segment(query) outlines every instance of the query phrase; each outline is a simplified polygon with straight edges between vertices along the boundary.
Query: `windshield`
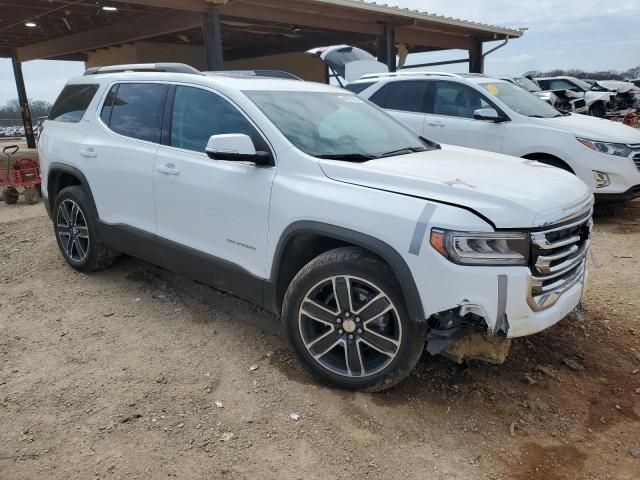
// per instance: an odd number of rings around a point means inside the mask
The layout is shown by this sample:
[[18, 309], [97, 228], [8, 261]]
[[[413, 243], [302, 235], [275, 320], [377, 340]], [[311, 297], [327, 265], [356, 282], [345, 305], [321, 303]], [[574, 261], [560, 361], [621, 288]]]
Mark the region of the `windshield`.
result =
[[254, 102], [285, 136], [288, 140], [305, 153], [322, 158], [333, 158], [357, 161], [362, 161], [392, 153], [399, 154], [426, 150], [428, 145], [414, 133], [380, 110], [359, 97], [350, 93], [275, 91], [245, 91], [244, 93]]
[[532, 94], [515, 85], [504, 82], [498, 83], [481, 83], [480, 86], [507, 105], [511, 109], [517, 113], [530, 117], [549, 118], [561, 116], [560, 112], [544, 101]]
[[529, 79], [525, 77], [516, 77], [518, 78], [514, 78], [514, 81], [521, 87], [530, 92], [537, 92], [541, 91], [541, 88], [535, 83]]

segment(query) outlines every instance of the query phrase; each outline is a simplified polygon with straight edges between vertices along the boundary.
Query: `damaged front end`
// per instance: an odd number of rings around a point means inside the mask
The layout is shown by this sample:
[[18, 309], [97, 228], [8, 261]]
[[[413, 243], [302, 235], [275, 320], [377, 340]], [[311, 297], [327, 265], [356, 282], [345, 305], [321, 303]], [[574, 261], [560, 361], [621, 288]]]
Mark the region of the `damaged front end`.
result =
[[432, 316], [429, 321], [430, 328], [427, 339], [426, 351], [432, 355], [441, 355], [458, 363], [462, 363], [467, 360], [481, 360], [489, 363], [500, 364], [505, 361], [512, 341], [506, 336], [509, 328], [506, 316], [497, 324], [494, 330], [490, 331], [488, 327], [481, 308], [471, 305], [463, 305], [453, 309], [438, 313]]

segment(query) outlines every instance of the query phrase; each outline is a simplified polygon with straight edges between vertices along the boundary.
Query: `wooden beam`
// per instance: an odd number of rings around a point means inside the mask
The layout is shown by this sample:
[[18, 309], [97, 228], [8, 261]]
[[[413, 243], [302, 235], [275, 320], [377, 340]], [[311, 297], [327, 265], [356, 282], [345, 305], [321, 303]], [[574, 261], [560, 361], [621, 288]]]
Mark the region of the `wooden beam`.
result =
[[168, 9], [205, 13], [208, 11], [208, 3], [204, 0], [113, 0], [117, 2], [142, 5], [147, 6], [161, 8], [170, 8]]
[[304, 27], [321, 28], [321, 29], [365, 34], [374, 36], [384, 34], [384, 25], [369, 21], [361, 21], [361, 17], [355, 16], [350, 19], [345, 16], [331, 16], [323, 13], [324, 9], [320, 9], [312, 14], [296, 10], [290, 6], [278, 6], [267, 4], [256, 4], [248, 2], [233, 2], [219, 8], [220, 14], [224, 17], [233, 17], [258, 21], [281, 23]]
[[201, 14], [189, 12], [168, 12], [138, 18], [134, 20], [58, 38], [22, 47], [17, 49], [17, 56], [20, 61], [57, 57], [74, 53], [86, 51], [173, 33], [194, 28], [200, 28], [202, 23]]
[[396, 30], [395, 41], [399, 43], [403, 43], [414, 46], [431, 47], [445, 49], [461, 49], [466, 50], [470, 48], [470, 39], [466, 36], [432, 32], [410, 28], [404, 28]]

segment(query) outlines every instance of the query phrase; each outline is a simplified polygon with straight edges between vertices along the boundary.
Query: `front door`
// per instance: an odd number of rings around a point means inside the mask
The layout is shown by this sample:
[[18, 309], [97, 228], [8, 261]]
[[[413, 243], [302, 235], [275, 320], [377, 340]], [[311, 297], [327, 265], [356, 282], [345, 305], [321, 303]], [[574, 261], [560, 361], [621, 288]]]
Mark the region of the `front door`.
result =
[[247, 134], [252, 138], [257, 150], [269, 150], [268, 144], [254, 126], [230, 101], [213, 91], [198, 87], [176, 86], [171, 111], [171, 130], [158, 151], [155, 164], [154, 183], [158, 241], [164, 264], [173, 270], [184, 273], [196, 279], [253, 300], [260, 300], [251, 294], [236, 290], [244, 288], [259, 289], [259, 280], [266, 278], [266, 251], [270, 194], [276, 171], [274, 166], [257, 166], [253, 163], [210, 159], [204, 151], [210, 135], [237, 133]]
[[427, 104], [427, 114], [425, 118], [424, 136], [441, 143], [473, 148], [495, 152], [501, 152], [505, 126], [505, 122], [499, 123], [491, 121], [474, 119], [474, 110], [488, 108], [495, 108], [484, 95], [469, 86], [453, 81], [439, 80], [433, 82], [433, 87], [428, 90], [431, 96]]

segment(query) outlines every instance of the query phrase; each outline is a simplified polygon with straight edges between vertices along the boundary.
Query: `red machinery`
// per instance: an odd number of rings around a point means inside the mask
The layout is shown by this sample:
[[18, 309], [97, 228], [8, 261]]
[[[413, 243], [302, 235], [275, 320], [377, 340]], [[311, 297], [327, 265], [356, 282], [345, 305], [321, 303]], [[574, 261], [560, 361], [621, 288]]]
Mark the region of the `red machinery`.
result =
[[3, 188], [2, 196], [6, 204], [15, 204], [21, 192], [28, 204], [36, 204], [40, 198], [41, 179], [39, 165], [37, 161], [29, 158], [22, 158], [17, 160], [13, 160], [13, 156], [18, 152], [19, 148], [17, 145], [5, 146], [2, 151], [6, 156], [6, 167], [0, 169], [0, 188]]

